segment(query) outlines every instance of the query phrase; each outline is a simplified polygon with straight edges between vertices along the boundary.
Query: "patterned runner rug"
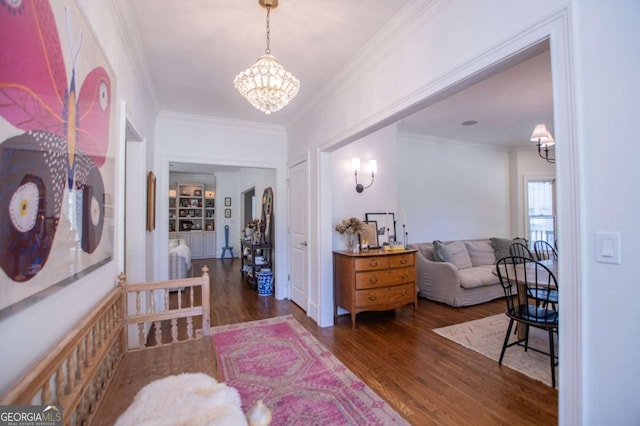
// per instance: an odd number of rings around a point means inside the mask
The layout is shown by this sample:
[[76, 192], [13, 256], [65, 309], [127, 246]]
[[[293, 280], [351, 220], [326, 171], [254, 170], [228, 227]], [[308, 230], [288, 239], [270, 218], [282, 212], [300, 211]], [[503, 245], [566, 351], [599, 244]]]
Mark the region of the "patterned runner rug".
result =
[[[504, 313], [488, 317], [450, 326], [434, 329], [434, 332], [459, 344], [475, 351], [498, 362], [506, 332], [508, 327], [509, 319]], [[503, 365], [520, 372], [532, 378], [551, 386], [550, 357], [532, 350], [525, 352], [523, 347], [513, 346], [506, 349]], [[549, 349], [548, 332], [531, 327], [529, 334], [529, 346], [547, 352]], [[512, 333], [509, 342], [517, 340], [517, 336]], [[557, 355], [557, 336], [553, 339], [556, 344], [556, 353]], [[556, 378], [559, 376], [556, 366]]]
[[373, 425], [408, 424], [396, 411], [349, 370], [290, 315], [270, 319], [211, 328], [215, 350], [224, 383], [239, 390], [243, 408], [245, 412], [260, 399], [273, 411], [273, 425], [311, 424], [318, 425]]

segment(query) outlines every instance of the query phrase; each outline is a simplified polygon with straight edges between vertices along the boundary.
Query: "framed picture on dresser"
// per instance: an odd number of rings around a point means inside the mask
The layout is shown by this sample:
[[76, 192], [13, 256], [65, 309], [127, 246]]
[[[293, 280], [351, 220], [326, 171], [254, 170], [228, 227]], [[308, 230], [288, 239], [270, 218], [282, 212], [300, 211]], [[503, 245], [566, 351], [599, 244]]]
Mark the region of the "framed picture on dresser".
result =
[[395, 222], [395, 216], [393, 212], [383, 212], [379, 213], [365, 213], [365, 222], [377, 222], [377, 240], [378, 246], [383, 246], [396, 239]]
[[365, 221], [366, 230], [363, 233], [359, 234], [359, 243], [361, 248], [364, 248], [365, 244], [369, 248], [379, 248], [378, 240], [378, 236], [377, 232], [378, 226], [376, 221]]

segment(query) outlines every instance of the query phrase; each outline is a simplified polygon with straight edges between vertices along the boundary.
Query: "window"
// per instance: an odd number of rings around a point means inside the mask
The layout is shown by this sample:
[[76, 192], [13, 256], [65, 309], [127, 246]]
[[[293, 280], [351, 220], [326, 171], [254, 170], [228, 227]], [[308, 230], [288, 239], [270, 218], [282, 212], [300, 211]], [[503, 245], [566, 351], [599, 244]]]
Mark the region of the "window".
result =
[[527, 181], [528, 215], [529, 239], [532, 243], [538, 240], [543, 240], [555, 247], [556, 234], [555, 229], [555, 215], [554, 200], [555, 180], [550, 179], [548, 180]]

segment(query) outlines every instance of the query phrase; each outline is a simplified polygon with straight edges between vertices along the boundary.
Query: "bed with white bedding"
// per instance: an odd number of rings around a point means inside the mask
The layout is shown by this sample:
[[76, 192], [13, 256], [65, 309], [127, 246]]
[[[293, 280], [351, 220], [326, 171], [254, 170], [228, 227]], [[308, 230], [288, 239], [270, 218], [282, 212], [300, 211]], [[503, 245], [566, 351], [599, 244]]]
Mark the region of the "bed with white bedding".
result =
[[186, 244], [186, 240], [182, 239], [169, 239], [169, 279], [177, 279], [188, 278], [192, 276], [191, 253], [189, 246]]

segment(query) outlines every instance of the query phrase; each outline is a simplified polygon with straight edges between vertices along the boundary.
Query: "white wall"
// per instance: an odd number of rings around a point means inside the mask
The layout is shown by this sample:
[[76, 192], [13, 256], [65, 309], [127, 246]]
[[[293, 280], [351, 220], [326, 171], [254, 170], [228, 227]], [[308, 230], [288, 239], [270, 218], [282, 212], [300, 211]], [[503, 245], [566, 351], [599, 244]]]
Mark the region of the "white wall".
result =
[[401, 209], [406, 209], [408, 241], [414, 243], [442, 240], [499, 237], [510, 237], [509, 157], [507, 151], [484, 145], [438, 140], [401, 131], [398, 144], [398, 202]]
[[[216, 176], [217, 193], [216, 198], [216, 242], [217, 250], [216, 257], [220, 257], [222, 249], [224, 246], [224, 226], [229, 224], [229, 240], [230, 246], [234, 247], [234, 256], [240, 256], [240, 251], [239, 242], [240, 237], [239, 230], [240, 224], [239, 219], [241, 216], [239, 205], [240, 200], [238, 195], [240, 191], [240, 187], [238, 179], [238, 172], [217, 172]], [[232, 202], [231, 207], [225, 207], [225, 197], [230, 197]], [[225, 209], [230, 208], [232, 214], [231, 218], [225, 218]]]
[[[640, 254], [640, 229], [638, 218], [640, 207], [640, 174], [638, 166], [640, 155], [637, 126], [637, 113], [640, 109], [640, 48], [636, 41], [640, 39], [640, 3], [634, 0], [620, 0], [604, 4], [595, 0], [572, 1], [574, 17], [576, 91], [578, 108], [577, 138], [581, 149], [583, 236], [582, 257], [585, 261], [582, 278], [583, 303], [583, 370], [585, 390], [583, 397], [584, 424], [594, 425], [609, 424], [640, 424], [640, 407], [637, 396], [640, 392], [640, 344], [637, 328], [640, 323], [638, 265]], [[622, 237], [622, 265], [596, 263], [596, 231], [620, 232]]]
[[126, 193], [125, 232], [126, 255], [124, 272], [128, 283], [140, 283], [145, 282], [150, 262], [140, 262], [140, 259], [146, 259], [146, 215], [140, 215], [140, 209], [146, 211], [146, 196], [141, 199], [140, 194], [146, 194], [147, 174], [144, 168], [138, 166], [145, 161], [145, 142], [126, 142], [127, 175], [127, 182], [124, 192]]
[[[122, 258], [123, 246], [115, 246], [114, 260], [69, 285], [63, 289], [28, 308], [0, 322], [0, 386], [0, 392], [4, 391], [53, 346], [93, 307], [116, 285], [118, 272], [124, 268], [124, 263], [116, 260]], [[93, 2], [85, 1], [80, 3], [103, 48], [106, 55], [115, 73], [117, 92], [112, 93], [112, 103], [115, 113], [112, 118], [116, 122], [115, 129], [117, 145], [113, 150], [120, 155], [116, 159], [116, 173], [124, 177], [122, 160], [124, 143], [124, 128], [118, 129], [119, 122], [123, 124], [120, 107], [121, 100], [127, 100], [127, 114], [136, 124], [136, 129], [143, 135], [153, 137], [153, 118], [155, 109], [145, 84], [141, 83], [139, 75], [134, 69], [114, 10], [112, 2]], [[118, 181], [113, 195], [115, 213], [122, 210], [121, 196], [124, 181]], [[116, 242], [120, 241], [123, 234], [123, 223], [119, 216], [115, 224]]]
[[[395, 126], [388, 127], [365, 137], [351, 144], [337, 150], [331, 154], [332, 184], [332, 215], [333, 225], [332, 232], [334, 249], [342, 251], [346, 247], [344, 237], [335, 231], [335, 225], [350, 217], [356, 217], [364, 220], [366, 212], [397, 212], [397, 200], [396, 145], [396, 134], [397, 130]], [[372, 159], [377, 161], [378, 172], [375, 176], [374, 184], [361, 193], [357, 193], [355, 189], [355, 180], [352, 164], [352, 157], [359, 157], [361, 161], [361, 170], [357, 181], [367, 187], [372, 178], [368, 170], [368, 161]]]

